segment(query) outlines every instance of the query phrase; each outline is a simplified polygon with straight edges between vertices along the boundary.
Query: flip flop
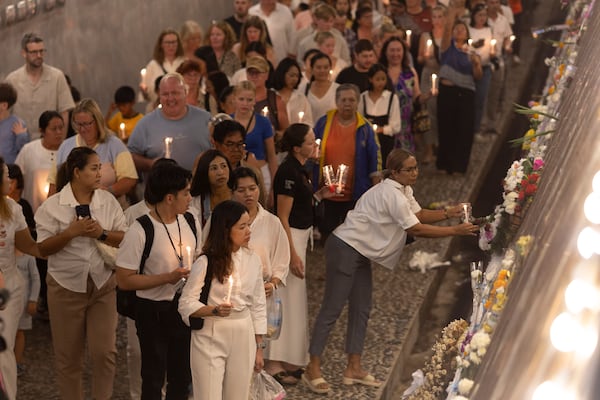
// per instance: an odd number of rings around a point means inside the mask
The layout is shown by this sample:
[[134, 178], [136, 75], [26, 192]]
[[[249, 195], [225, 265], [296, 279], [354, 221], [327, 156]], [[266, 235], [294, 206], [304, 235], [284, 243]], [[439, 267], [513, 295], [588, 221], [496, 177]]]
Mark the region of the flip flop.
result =
[[380, 387], [382, 383], [382, 382], [376, 380], [374, 376], [370, 374], [368, 374], [362, 378], [352, 378], [344, 376], [343, 377], [343, 384], [347, 385], [360, 384], [367, 386], [376, 387]]
[[[321, 377], [317, 378], [311, 380], [305, 372], [301, 378], [303, 383], [313, 392], [317, 394], [327, 394], [331, 389], [327, 381]], [[318, 386], [324, 384], [325, 384], [329, 387], [323, 388]]]
[[272, 375], [274, 379], [282, 385], [293, 385], [297, 384], [298, 380], [298, 379], [284, 371], [281, 371], [277, 373], [273, 375]]

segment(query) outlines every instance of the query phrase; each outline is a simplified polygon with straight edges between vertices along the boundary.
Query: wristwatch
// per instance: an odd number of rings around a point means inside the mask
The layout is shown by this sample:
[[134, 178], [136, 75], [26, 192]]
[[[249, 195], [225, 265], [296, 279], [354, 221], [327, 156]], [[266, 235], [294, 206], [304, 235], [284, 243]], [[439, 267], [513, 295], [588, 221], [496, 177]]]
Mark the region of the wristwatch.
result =
[[211, 313], [214, 315], [218, 315], [219, 313], [218, 306], [216, 306], [212, 309]]
[[264, 341], [261, 342], [256, 344], [257, 345], [257, 349], [265, 349], [267, 346], [266, 342]]
[[104, 242], [107, 238], [108, 236], [108, 232], [105, 230], [103, 230], [101, 235], [99, 236], [97, 240]]

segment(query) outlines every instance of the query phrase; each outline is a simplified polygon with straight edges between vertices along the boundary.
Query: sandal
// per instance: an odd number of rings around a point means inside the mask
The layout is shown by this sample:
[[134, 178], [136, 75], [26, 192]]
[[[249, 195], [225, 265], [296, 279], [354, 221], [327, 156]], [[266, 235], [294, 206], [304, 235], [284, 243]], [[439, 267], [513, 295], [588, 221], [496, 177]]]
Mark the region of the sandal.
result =
[[380, 387], [382, 383], [382, 382], [378, 381], [373, 375], [369, 374], [368, 374], [362, 378], [352, 378], [344, 376], [343, 377], [343, 384], [347, 385], [360, 384], [367, 386], [376, 387]]
[[282, 385], [294, 385], [298, 383], [298, 379], [284, 371], [281, 371], [277, 373], [273, 375], [272, 375], [275, 380]]
[[[304, 373], [301, 378], [304, 384], [313, 392], [317, 394], [324, 394], [328, 393], [331, 389], [327, 381], [321, 377], [313, 379], [310, 379], [306, 373]], [[328, 387], [322, 387], [322, 385], [326, 385]]]

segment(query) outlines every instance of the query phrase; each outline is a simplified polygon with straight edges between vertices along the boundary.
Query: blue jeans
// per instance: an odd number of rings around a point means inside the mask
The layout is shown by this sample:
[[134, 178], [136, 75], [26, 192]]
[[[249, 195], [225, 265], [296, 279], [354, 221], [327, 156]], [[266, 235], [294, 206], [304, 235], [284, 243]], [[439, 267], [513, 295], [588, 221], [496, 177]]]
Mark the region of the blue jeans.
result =
[[474, 132], [479, 132], [484, 111], [487, 97], [489, 90], [492, 75], [491, 66], [483, 66], [483, 75], [481, 79], [474, 81], [476, 82], [475, 103], [475, 109]]

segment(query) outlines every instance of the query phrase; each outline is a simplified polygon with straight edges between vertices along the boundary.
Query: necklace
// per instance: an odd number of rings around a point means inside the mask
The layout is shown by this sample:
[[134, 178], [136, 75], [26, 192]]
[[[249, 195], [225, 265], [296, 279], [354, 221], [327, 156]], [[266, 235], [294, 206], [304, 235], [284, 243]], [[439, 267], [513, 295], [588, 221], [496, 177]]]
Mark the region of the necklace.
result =
[[179, 253], [178, 253], [169, 231], [167, 227], [159, 213], [156, 206], [155, 206], [154, 210], [160, 221], [167, 233], [170, 242], [174, 251], [175, 255], [178, 260], [179, 267], [182, 268], [183, 266], [183, 254], [182, 247], [181, 234], [180, 225], [176, 215], [176, 220], [178, 229], [179, 239], [178, 245], [179, 249]]

